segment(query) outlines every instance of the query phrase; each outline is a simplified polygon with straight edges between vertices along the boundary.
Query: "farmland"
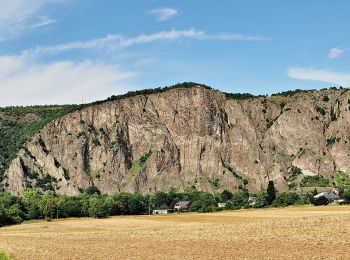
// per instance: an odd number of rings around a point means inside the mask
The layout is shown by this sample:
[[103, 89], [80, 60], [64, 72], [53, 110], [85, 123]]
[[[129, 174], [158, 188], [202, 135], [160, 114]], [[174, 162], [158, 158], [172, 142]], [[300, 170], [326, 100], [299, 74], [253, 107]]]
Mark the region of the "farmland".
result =
[[350, 255], [350, 206], [326, 206], [320, 207], [305, 206], [281, 208], [253, 209], [201, 214], [188, 214], [157, 216], [124, 216], [101, 219], [82, 218], [55, 220], [51, 222], [39, 221], [26, 222], [20, 225], [5, 227], [0, 229], [0, 249], [16, 259], [118, 259], [122, 258], [163, 259], [200, 259], [207, 258], [214, 259], [242, 258], [257, 259], [268, 258], [272, 259], [299, 258], [315, 259], [346, 258]]

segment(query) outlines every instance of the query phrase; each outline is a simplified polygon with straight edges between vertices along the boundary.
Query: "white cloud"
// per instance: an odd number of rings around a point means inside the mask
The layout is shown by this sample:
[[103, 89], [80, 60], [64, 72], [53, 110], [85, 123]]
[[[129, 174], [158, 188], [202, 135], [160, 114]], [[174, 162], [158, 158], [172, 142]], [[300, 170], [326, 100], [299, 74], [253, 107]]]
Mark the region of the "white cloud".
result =
[[292, 78], [304, 80], [308, 80], [325, 82], [337, 85], [340, 85], [345, 86], [350, 85], [350, 73], [334, 72], [322, 70], [317, 70], [309, 68], [292, 68], [288, 70], [288, 76]]
[[339, 47], [336, 47], [329, 50], [329, 58], [333, 59], [338, 58], [343, 54], [344, 50]]
[[16, 105], [69, 103], [79, 103], [83, 94], [87, 102], [103, 99], [110, 95], [124, 92], [131, 87], [126, 83], [128, 79], [134, 78], [137, 74], [132, 71], [127, 71], [121, 70], [118, 66], [88, 61], [79, 62], [65, 61], [56, 62], [48, 64], [41, 64], [33, 63], [24, 56], [0, 56], [0, 102], [1, 106]]
[[56, 20], [46, 16], [41, 16], [39, 17], [38, 17], [36, 21], [35, 20], [33, 24], [28, 24], [28, 27], [31, 28], [35, 28], [45, 26], [50, 24], [55, 23], [58, 21]]
[[157, 20], [160, 21], [166, 21], [171, 19], [177, 15], [178, 11], [175, 9], [166, 7], [164, 8], [154, 9], [149, 11], [150, 14], [155, 15]]
[[39, 15], [40, 11], [45, 7], [51, 4], [55, 4], [67, 2], [71, 0], [34, 0], [30, 1], [26, 0], [0, 0], [0, 42], [19, 35], [25, 32], [26, 29], [50, 24], [55, 20], [48, 17]]
[[101, 49], [118, 50], [136, 45], [162, 41], [174, 41], [182, 38], [202, 40], [236, 41], [265, 41], [270, 39], [255, 35], [233, 34], [226, 33], [216, 34], [211, 34], [191, 28], [192, 29], [178, 30], [173, 29], [168, 31], [163, 31], [151, 34], [143, 34], [133, 37], [126, 37], [119, 35], [112, 34], [102, 38], [98, 38], [87, 41], [80, 41], [50, 46], [38, 46], [37, 48], [30, 50], [26, 50], [27, 54], [31, 54], [54, 53], [74, 50], [95, 49]]
[[202, 35], [202, 39], [216, 40], [229, 41], [267, 41], [271, 39], [258, 35], [253, 35], [235, 34], [226, 33], [222, 33], [220, 34], [216, 34], [210, 35], [206, 34]]

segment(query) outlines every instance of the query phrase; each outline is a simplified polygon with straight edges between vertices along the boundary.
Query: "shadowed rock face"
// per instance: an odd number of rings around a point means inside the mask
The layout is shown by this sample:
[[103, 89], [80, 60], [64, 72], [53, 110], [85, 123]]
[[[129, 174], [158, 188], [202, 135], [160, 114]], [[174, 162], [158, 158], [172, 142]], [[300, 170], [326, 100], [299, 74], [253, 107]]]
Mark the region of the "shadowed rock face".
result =
[[[337, 171], [350, 172], [350, 145], [349, 140], [350, 114], [349, 107], [350, 93], [348, 89], [316, 91], [301, 93], [288, 97], [281, 96], [252, 98], [241, 100], [226, 99], [223, 93], [198, 87], [183, 89], [173, 89], [163, 93], [132, 97], [117, 101], [111, 101], [89, 107], [67, 115], [46, 126], [22, 149], [5, 174], [4, 184], [7, 190], [14, 194], [20, 194], [25, 187], [53, 189], [58, 193], [73, 195], [90, 186], [95, 185], [104, 193], [113, 193], [125, 191], [148, 192], [158, 190], [167, 191], [173, 186], [182, 191], [193, 184], [200, 190], [212, 191], [231, 190], [238, 190], [245, 178], [249, 181], [248, 187], [252, 192], [267, 186], [268, 180], [273, 180], [279, 190], [286, 190], [297, 183], [306, 175], [319, 175], [332, 179]], [[300, 168], [302, 173], [293, 178], [291, 172], [292, 165]], [[330, 98], [327, 102], [323, 100], [326, 95]]]

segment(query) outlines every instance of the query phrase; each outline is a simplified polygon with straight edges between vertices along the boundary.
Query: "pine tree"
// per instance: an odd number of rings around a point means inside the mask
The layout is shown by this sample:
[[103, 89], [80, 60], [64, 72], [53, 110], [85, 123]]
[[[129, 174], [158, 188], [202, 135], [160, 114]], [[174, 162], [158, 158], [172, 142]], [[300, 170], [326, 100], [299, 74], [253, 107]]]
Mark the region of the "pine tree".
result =
[[269, 183], [267, 189], [267, 196], [266, 200], [268, 205], [271, 205], [272, 203], [276, 198], [276, 192], [273, 181], [269, 181]]

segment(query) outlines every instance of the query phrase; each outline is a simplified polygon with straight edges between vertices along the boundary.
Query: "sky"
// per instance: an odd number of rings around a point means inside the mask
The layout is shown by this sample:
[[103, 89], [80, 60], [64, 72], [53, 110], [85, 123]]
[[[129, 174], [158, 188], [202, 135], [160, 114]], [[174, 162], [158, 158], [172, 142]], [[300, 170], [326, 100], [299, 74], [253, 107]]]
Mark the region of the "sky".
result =
[[186, 81], [202, 83], [223, 91], [258, 94], [270, 94], [293, 89], [316, 89], [333, 86], [350, 87], [350, 70], [349, 66], [350, 52], [350, 0], [329, 1], [325, 0], [291, 1], [269, 0], [222, 0], [218, 1], [188, 0], [6, 0], [0, 0], [0, 106], [44, 104], [62, 104], [88, 102], [104, 99], [112, 95], [122, 94], [132, 90], [167, 86]]

